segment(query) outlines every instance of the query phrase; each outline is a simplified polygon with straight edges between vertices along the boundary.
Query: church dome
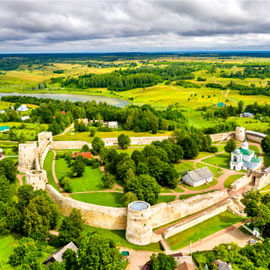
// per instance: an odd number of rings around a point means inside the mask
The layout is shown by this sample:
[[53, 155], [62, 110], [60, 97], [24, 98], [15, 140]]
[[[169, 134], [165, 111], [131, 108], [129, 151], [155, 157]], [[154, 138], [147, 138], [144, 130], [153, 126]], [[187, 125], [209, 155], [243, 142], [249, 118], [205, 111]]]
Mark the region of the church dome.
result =
[[249, 146], [248, 142], [244, 141], [242, 144], [242, 149], [246, 149], [246, 151], [249, 147]]
[[233, 153], [238, 155], [242, 154], [241, 153], [239, 149], [235, 149]]

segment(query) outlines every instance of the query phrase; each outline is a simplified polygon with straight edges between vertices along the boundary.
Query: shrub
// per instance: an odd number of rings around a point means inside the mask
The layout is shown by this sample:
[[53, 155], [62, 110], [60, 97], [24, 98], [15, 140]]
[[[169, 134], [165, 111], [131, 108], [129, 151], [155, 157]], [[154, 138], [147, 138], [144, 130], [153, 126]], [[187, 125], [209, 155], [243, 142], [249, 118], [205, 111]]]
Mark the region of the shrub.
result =
[[218, 152], [218, 148], [215, 146], [211, 146], [208, 151], [208, 152], [213, 153], [214, 153]]
[[102, 183], [103, 181], [104, 188], [112, 188], [115, 182], [115, 178], [114, 175], [110, 174], [111, 173], [106, 173], [102, 178]]
[[62, 177], [61, 179], [60, 177], [59, 183], [61, 187], [62, 187], [64, 191], [70, 193], [72, 192], [72, 188], [70, 183], [70, 179], [67, 177]]

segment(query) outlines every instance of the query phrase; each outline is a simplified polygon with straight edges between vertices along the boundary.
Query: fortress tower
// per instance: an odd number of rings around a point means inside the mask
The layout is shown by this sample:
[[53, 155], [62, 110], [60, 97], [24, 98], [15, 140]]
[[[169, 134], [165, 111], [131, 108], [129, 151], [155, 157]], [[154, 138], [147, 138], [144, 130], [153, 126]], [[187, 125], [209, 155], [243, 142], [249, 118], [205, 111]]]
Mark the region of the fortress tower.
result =
[[47, 175], [45, 170], [31, 170], [26, 172], [26, 184], [32, 185], [34, 188], [34, 190], [40, 189], [45, 190], [45, 188], [47, 181]]
[[236, 130], [235, 135], [235, 139], [238, 141], [243, 141], [241, 142], [245, 141], [246, 134], [245, 129], [244, 127], [237, 127]]
[[152, 237], [153, 231], [152, 233], [151, 214], [151, 207], [148, 203], [141, 201], [134, 201], [128, 205], [126, 235], [126, 239], [131, 243], [137, 245], [147, 245], [151, 243], [152, 241]]
[[42, 132], [38, 134], [38, 142], [39, 146], [43, 143], [45, 143], [47, 145], [48, 143], [52, 143], [53, 139], [52, 132]]
[[35, 168], [35, 160], [38, 154], [37, 144], [38, 143], [34, 142], [33, 143], [19, 144], [19, 148], [18, 152], [19, 156], [18, 166], [18, 170], [22, 172], [27, 172], [25, 171], [31, 170]]

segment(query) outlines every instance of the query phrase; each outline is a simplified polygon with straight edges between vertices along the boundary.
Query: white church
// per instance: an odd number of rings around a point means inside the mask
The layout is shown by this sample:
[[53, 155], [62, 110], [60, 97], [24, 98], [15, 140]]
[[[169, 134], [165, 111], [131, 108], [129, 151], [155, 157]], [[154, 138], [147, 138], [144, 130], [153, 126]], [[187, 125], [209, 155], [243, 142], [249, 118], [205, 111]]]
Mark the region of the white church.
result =
[[258, 158], [255, 154], [255, 152], [249, 149], [249, 144], [245, 140], [242, 144], [241, 148], [238, 148], [231, 153], [230, 169], [232, 169], [238, 171], [242, 169], [244, 170], [248, 170], [250, 169], [255, 170], [259, 168], [262, 164], [262, 159]]

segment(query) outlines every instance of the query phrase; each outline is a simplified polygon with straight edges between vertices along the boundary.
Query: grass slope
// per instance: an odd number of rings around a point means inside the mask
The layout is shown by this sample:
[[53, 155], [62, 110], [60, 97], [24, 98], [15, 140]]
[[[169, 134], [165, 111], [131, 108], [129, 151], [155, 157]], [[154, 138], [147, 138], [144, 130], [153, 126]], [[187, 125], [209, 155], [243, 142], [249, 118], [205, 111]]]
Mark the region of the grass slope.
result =
[[226, 211], [222, 213], [196, 225], [167, 239], [168, 243], [173, 251], [189, 245], [191, 241], [192, 244], [193, 243], [210, 235], [218, 231], [237, 223], [242, 221], [242, 218], [231, 213], [227, 211]]
[[231, 184], [235, 182], [235, 181], [243, 176], [242, 174], [240, 175], [236, 174], [238, 175], [232, 175], [227, 178], [224, 182], [224, 187], [226, 188], [230, 188]]

